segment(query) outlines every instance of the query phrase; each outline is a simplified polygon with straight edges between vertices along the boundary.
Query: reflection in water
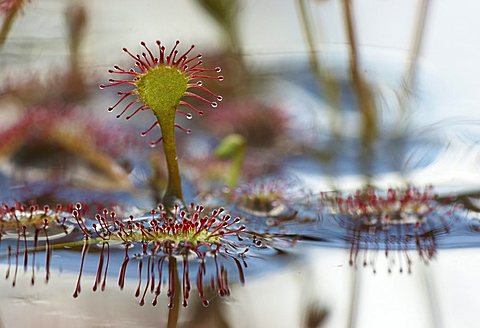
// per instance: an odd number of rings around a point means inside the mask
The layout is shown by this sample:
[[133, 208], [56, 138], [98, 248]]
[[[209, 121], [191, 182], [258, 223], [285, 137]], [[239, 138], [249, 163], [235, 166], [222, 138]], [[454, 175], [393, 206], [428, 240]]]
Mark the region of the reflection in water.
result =
[[73, 209], [73, 205], [64, 206], [59, 203], [53, 210], [47, 204], [42, 208], [36, 204], [28, 205], [17, 203], [11, 207], [6, 204], [1, 205], [0, 210], [0, 233], [7, 238], [17, 237], [21, 234], [25, 240], [39, 239], [42, 240], [48, 240], [47, 228], [50, 232], [50, 239], [60, 237], [71, 232], [74, 228], [67, 224], [67, 218], [72, 216], [68, 213]]
[[[388, 272], [392, 272], [392, 267], [398, 262], [400, 274], [404, 271], [405, 265], [409, 274], [411, 270], [412, 261], [409, 255], [408, 250], [414, 245], [418, 252], [419, 257], [426, 263], [435, 257], [437, 250], [437, 245], [436, 240], [438, 235], [448, 232], [448, 227], [429, 229], [422, 226], [418, 228], [412, 227], [411, 225], [399, 226], [393, 230], [376, 227], [358, 226], [346, 227], [351, 230], [350, 241], [351, 244], [349, 262], [352, 266], [356, 265], [361, 257], [361, 262], [364, 267], [370, 264], [376, 273], [375, 261], [381, 246], [385, 247], [385, 256], [389, 259]], [[368, 250], [374, 250], [373, 254], [369, 257]]]
[[[68, 235], [73, 231], [73, 227], [66, 222], [68, 214], [63, 211], [63, 206], [59, 204], [53, 211], [47, 204], [41, 210], [39, 206], [34, 204], [29, 206], [18, 203], [11, 207], [5, 204], [0, 209], [0, 241], [4, 240], [8, 243], [7, 250], [7, 261], [8, 265], [5, 279], [9, 279], [11, 270], [13, 271], [12, 286], [16, 285], [19, 263], [21, 255], [23, 253], [23, 261], [24, 271], [28, 270], [29, 256], [31, 252], [31, 285], [35, 285], [35, 274], [37, 251], [41, 250], [45, 250], [45, 282], [48, 282], [50, 277], [50, 267], [52, 252], [52, 247], [51, 242]], [[14, 270], [11, 269], [12, 261], [12, 257], [14, 257]]]
[[[171, 214], [161, 206], [156, 210], [151, 211], [150, 216], [136, 219], [132, 216], [124, 220], [119, 220], [114, 212], [104, 211], [103, 215], [97, 214], [93, 223], [81, 216], [81, 205], [78, 203], [73, 215], [85, 237], [82, 250], [82, 257], [77, 284], [73, 296], [77, 298], [81, 290], [81, 278], [88, 247], [100, 247], [99, 263], [93, 288], [94, 292], [101, 282], [101, 291], [105, 288], [111, 248], [124, 247], [124, 257], [119, 273], [118, 282], [119, 288], [124, 289], [127, 269], [133, 257], [138, 263], [138, 286], [135, 293], [140, 305], [144, 305], [147, 293], [154, 294], [152, 304], [156, 305], [162, 290], [162, 284], [166, 284], [170, 308], [177, 307], [181, 293], [183, 306], [187, 306], [191, 288], [191, 273], [196, 273], [196, 285], [199, 296], [206, 307], [209, 303], [208, 298], [215, 295], [207, 295], [207, 290], [215, 291], [219, 296], [228, 296], [230, 292], [228, 280], [228, 267], [232, 262], [237, 269], [240, 281], [244, 283], [245, 254], [249, 249], [248, 244], [239, 234], [246, 228], [238, 225], [240, 218], [233, 218], [224, 212], [223, 208], [215, 209], [209, 214], [204, 214], [204, 206], [191, 204], [187, 210], [182, 210], [176, 205]], [[178, 270], [183, 271], [180, 283]], [[206, 272], [209, 267], [213, 267], [213, 272]], [[209, 278], [208, 289], [204, 282]], [[91, 223], [91, 228], [86, 225]], [[237, 235], [237, 240], [233, 239]]]
[[[416, 249], [420, 258], [426, 263], [435, 257], [437, 250], [437, 237], [450, 232], [451, 224], [448, 219], [455, 207], [446, 209], [442, 208], [438, 202], [432, 187], [426, 187], [423, 191], [412, 186], [404, 189], [388, 189], [385, 193], [371, 188], [356, 191], [353, 195], [344, 196], [340, 194], [330, 195], [326, 194], [322, 195], [324, 202], [329, 205], [332, 212], [338, 215], [339, 225], [346, 230], [345, 238], [349, 244], [350, 251], [349, 264], [356, 267], [359, 260], [364, 267], [370, 265], [376, 273], [375, 263], [377, 255], [383, 250], [388, 260], [388, 272], [392, 272], [393, 265], [398, 262], [400, 274], [404, 271], [404, 266], [410, 274], [412, 261], [408, 251], [412, 249]], [[374, 250], [370, 255], [368, 250]]]
[[312, 303], [308, 304], [305, 310], [305, 327], [308, 328], [314, 328], [321, 327], [322, 323], [324, 323], [325, 320], [328, 315], [328, 311], [324, 308], [320, 307], [320, 305], [316, 303]]

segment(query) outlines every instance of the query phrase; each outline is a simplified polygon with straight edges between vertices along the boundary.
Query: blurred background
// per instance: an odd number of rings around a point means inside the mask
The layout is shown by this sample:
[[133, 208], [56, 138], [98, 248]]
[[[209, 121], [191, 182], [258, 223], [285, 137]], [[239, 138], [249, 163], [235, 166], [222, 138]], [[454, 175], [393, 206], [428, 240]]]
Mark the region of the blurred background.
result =
[[[93, 211], [112, 207], [123, 212], [148, 210], [157, 204], [167, 179], [161, 149], [148, 147], [155, 137], [139, 135], [152, 121], [146, 113], [127, 122], [106, 111], [117, 100], [115, 91], [99, 89], [110, 77], [107, 71], [117, 64], [128, 69], [132, 63], [121, 48], [141, 52], [140, 41], [153, 45], [156, 39], [170, 47], [179, 39], [184, 50], [194, 43], [208, 67], [221, 66], [225, 81], [209, 87], [225, 98], [218, 108], [205, 108], [205, 116], [179, 121], [194, 132], [189, 136], [178, 134], [178, 148], [187, 201], [225, 206], [271, 240], [269, 255], [254, 254], [244, 287], [233, 278], [231, 296], [214, 301], [207, 309], [196, 303], [181, 311], [178, 327], [436, 327], [475, 327], [478, 289], [475, 283], [480, 267], [478, 251], [480, 182], [479, 151], [480, 26], [478, 1], [384, 0], [241, 0], [114, 1], [0, 0], [0, 203], [16, 202], [46, 204], [83, 202]], [[64, 254], [53, 256], [51, 281], [30, 286], [29, 273], [21, 269], [14, 289], [10, 276], [0, 280], [0, 326], [99, 327], [149, 327], [168, 324], [166, 304], [140, 307], [134, 297], [135, 282], [121, 291], [113, 285], [103, 294], [86, 290], [78, 300], [71, 297], [77, 277], [79, 250], [75, 259]], [[433, 221], [421, 221], [424, 239], [415, 241], [408, 229], [394, 235], [400, 239], [378, 239], [390, 226], [381, 224], [379, 229], [348, 230], [321, 199], [322, 192], [350, 193], [367, 186], [381, 189], [432, 186], [440, 199], [433, 210]], [[235, 135], [240, 145], [230, 153], [221, 155], [221, 145]], [[15, 263], [2, 245], [1, 269], [9, 272]], [[86, 276], [94, 276], [97, 258], [92, 256]], [[436, 234], [439, 225], [449, 232]], [[45, 271], [44, 264], [37, 264], [37, 271]], [[412, 215], [422, 216], [417, 208]]]

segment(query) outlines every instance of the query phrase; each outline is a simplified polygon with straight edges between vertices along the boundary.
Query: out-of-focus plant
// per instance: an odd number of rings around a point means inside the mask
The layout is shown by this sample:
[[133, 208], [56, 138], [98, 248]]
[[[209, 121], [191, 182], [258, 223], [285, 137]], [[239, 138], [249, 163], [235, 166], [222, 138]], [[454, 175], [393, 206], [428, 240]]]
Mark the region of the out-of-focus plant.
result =
[[220, 43], [224, 47], [215, 59], [222, 67], [230, 72], [228, 80], [222, 89], [224, 93], [232, 92], [232, 95], [241, 95], [257, 85], [260, 79], [251, 78], [255, 72], [249, 69], [244, 59], [242, 51], [242, 44], [240, 36], [240, 31], [239, 13], [241, 13], [241, 1], [235, 0], [195, 0], [210, 16], [218, 25], [222, 33], [222, 39]]
[[85, 8], [79, 4], [73, 6], [68, 7], [65, 13], [67, 30], [69, 55], [66, 69], [56, 70], [47, 75], [41, 73], [37, 74], [33, 73], [28, 76], [18, 76], [14, 75], [6, 79], [4, 84], [0, 86], [0, 98], [7, 97], [13, 97], [20, 101], [25, 107], [43, 105], [45, 104], [58, 106], [65, 103], [67, 111], [72, 103], [84, 103], [88, 97], [87, 90], [88, 81], [81, 68], [81, 47], [88, 21], [88, 14]]
[[238, 134], [245, 138], [246, 143], [250, 147], [270, 149], [272, 150], [277, 147], [285, 146], [288, 142], [286, 135], [289, 129], [291, 120], [288, 115], [284, 112], [280, 106], [265, 104], [261, 102], [244, 98], [226, 101], [222, 105], [222, 110], [214, 113], [206, 113], [205, 119], [197, 123], [200, 127], [217, 137], [222, 138], [230, 134]]
[[311, 8], [309, 8], [309, 0], [298, 0], [296, 1], [303, 34], [308, 51], [307, 53], [311, 70], [317, 81], [318, 85], [323, 91], [327, 103], [329, 107], [328, 110], [331, 130], [338, 139], [340, 132], [340, 119], [338, 111], [340, 107], [340, 89], [339, 82], [335, 76], [319, 59], [318, 42], [315, 37], [320, 33], [313, 31], [311, 19]]
[[84, 37], [88, 21], [88, 15], [85, 7], [79, 4], [77, 4], [70, 7], [68, 7], [65, 13], [66, 17], [69, 39], [69, 70], [66, 77], [65, 98], [71, 100], [81, 100], [86, 96], [85, 83], [85, 77], [80, 66], [81, 64], [80, 60], [81, 56], [81, 44]]
[[246, 148], [246, 143], [245, 139], [241, 135], [235, 134], [231, 134], [222, 140], [222, 141], [217, 147], [214, 152], [217, 157], [221, 159], [232, 159], [231, 167], [227, 179], [227, 184], [229, 188], [235, 188], [238, 182], [239, 178], [241, 174], [242, 166], [245, 158]]
[[130, 140], [130, 134], [123, 131], [113, 131], [96, 119], [85, 113], [85, 108], [69, 106], [53, 105], [49, 106], [32, 106], [25, 109], [14, 123], [4, 129], [0, 129], [0, 137], [3, 141], [0, 147], [0, 160], [9, 161], [15, 164], [15, 173], [21, 174], [23, 166], [27, 169], [41, 166], [45, 164], [55, 170], [53, 177], [56, 181], [63, 180], [62, 173], [65, 173], [65, 182], [69, 182], [71, 178], [79, 178], [71, 175], [72, 166], [86, 164], [95, 169], [91, 172], [96, 177], [81, 183], [90, 183], [89, 187], [128, 189], [132, 187], [128, 177], [128, 173], [113, 159], [120, 155], [118, 151], [127, 145], [133, 144], [135, 140]]
[[232, 191], [232, 200], [241, 211], [250, 215], [257, 217], [261, 217], [268, 218], [266, 223], [270, 226], [281, 224], [282, 221], [288, 221], [296, 218], [297, 211], [292, 209], [291, 205], [295, 204], [299, 197], [293, 190], [293, 182], [283, 180], [277, 177], [266, 178], [243, 185]]
[[[12, 278], [12, 286], [16, 287], [19, 262], [19, 257], [23, 257], [23, 263], [24, 271], [26, 271], [30, 262], [31, 266], [31, 277], [30, 282], [33, 286], [36, 281], [36, 276], [35, 271], [37, 267], [37, 252], [45, 250], [45, 283], [48, 283], [50, 276], [50, 265], [54, 246], [69, 236], [74, 229], [74, 225], [67, 220], [71, 215], [74, 205], [64, 205], [58, 204], [53, 208], [47, 205], [41, 206], [33, 203], [29, 205], [18, 203], [12, 205], [8, 205], [3, 202], [0, 206], [0, 234], [2, 241], [2, 245], [7, 245], [7, 265], [6, 279]], [[15, 258], [15, 263], [12, 269], [12, 258]]]
[[234, 53], [238, 53], [241, 45], [239, 38], [238, 21], [238, 14], [240, 7], [239, 1], [235, 0], [196, 0], [210, 15], [221, 27], [224, 34], [225, 41], [226, 41], [230, 50]]
[[[432, 187], [427, 187], [422, 190], [411, 186], [406, 188], [390, 189], [383, 191], [370, 187], [357, 191], [353, 194], [345, 195], [338, 193], [322, 195], [322, 202], [330, 211], [338, 216], [339, 224], [346, 229], [349, 234], [350, 254], [349, 264], [355, 267], [358, 263], [358, 258], [363, 256], [361, 263], [364, 267], [371, 265], [376, 273], [375, 260], [379, 249], [384, 249], [387, 259], [393, 251], [399, 259], [399, 272], [403, 272], [406, 265], [407, 273], [411, 272], [412, 260], [408, 251], [415, 248], [420, 258], [427, 263], [435, 257], [437, 250], [437, 239], [440, 235], [449, 233], [451, 224], [449, 218], [456, 207], [452, 206], [442, 207]], [[374, 249], [370, 258], [367, 253], [367, 249]], [[393, 261], [389, 264], [388, 271], [392, 272]]]
[[17, 16], [24, 6], [27, 0], [0, 0], [0, 14], [3, 14], [4, 18], [3, 17], [3, 22], [0, 28], [0, 49], [4, 44], [7, 39], [9, 33]]

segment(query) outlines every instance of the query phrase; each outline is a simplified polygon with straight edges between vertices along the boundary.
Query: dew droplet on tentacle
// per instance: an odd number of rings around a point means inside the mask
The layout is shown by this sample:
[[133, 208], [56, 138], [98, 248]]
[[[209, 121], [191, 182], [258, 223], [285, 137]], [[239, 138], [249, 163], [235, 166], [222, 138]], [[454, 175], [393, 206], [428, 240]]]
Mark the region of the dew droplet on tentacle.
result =
[[152, 142], [150, 142], [150, 147], [154, 148], [159, 143], [163, 140], [163, 137], [159, 137], [158, 139]]

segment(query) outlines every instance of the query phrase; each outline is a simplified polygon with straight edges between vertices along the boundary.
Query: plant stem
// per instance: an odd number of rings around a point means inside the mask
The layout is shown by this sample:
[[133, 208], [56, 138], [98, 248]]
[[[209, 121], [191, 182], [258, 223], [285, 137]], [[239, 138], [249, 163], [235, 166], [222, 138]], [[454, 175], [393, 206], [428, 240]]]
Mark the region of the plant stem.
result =
[[229, 175], [227, 182], [228, 186], [232, 189], [236, 187], [238, 182], [239, 177], [241, 172], [242, 166], [245, 158], [246, 148], [245, 143], [235, 154], [232, 159], [232, 163]]
[[297, 0], [297, 4], [302, 30], [308, 50], [308, 57], [311, 70], [323, 92], [328, 105], [329, 105], [329, 114], [330, 126], [334, 135], [338, 137], [341, 132], [341, 125], [339, 113], [339, 90], [338, 83], [330, 72], [324, 67], [323, 67], [318, 59], [318, 52], [313, 35], [310, 20], [306, 6], [305, 0]]
[[370, 184], [370, 177], [372, 169], [372, 163], [374, 152], [373, 144], [378, 135], [376, 107], [374, 96], [370, 87], [362, 75], [359, 66], [359, 60], [358, 43], [356, 37], [351, 4], [351, 0], [343, 0], [343, 11], [346, 31], [350, 46], [349, 48], [350, 70], [353, 87], [356, 93], [358, 106], [361, 116], [361, 141], [362, 147], [360, 150], [360, 163], [362, 166], [361, 170], [365, 177], [365, 185]]
[[18, 13], [20, 10], [21, 6], [15, 5], [6, 15], [0, 30], [0, 49], [1, 49], [5, 42], [7, 38], [9, 33]]
[[[418, 2], [417, 15], [410, 48], [409, 57], [407, 61], [407, 66], [404, 73], [402, 89], [399, 98], [399, 106], [402, 116], [405, 117], [407, 113], [407, 104], [413, 89], [415, 86], [415, 81], [418, 63], [418, 58], [424, 42], [424, 37], [430, 4], [430, 0], [423, 0]], [[404, 127], [400, 125], [402, 132]]]
[[162, 132], [163, 144], [164, 152], [166, 160], [168, 173], [168, 179], [167, 188], [163, 197], [164, 206], [168, 208], [172, 207], [175, 203], [179, 201], [183, 203], [183, 196], [181, 184], [181, 180], [176, 150], [175, 137], [175, 108], [164, 112], [167, 113], [172, 113], [172, 115], [156, 115], [158, 121]]
[[351, 0], [343, 0], [343, 10], [347, 33], [347, 35], [350, 45], [350, 67], [352, 82], [358, 98], [358, 106], [362, 116], [362, 136], [364, 143], [369, 144], [377, 137], [377, 121], [375, 104], [372, 93], [367, 83], [364, 79], [359, 69], [359, 63], [358, 44], [356, 38], [351, 5]]
[[223, 159], [231, 158], [232, 160], [231, 168], [226, 180], [228, 187], [231, 189], [235, 188], [238, 182], [245, 157], [246, 151], [246, 141], [244, 137], [238, 134], [231, 134], [224, 138], [220, 144], [215, 150], [215, 154], [218, 158]]
[[[399, 118], [393, 133], [394, 136], [400, 140], [408, 130], [409, 120], [409, 115], [411, 108], [411, 101], [415, 91], [419, 57], [421, 51], [424, 43], [425, 33], [425, 28], [427, 24], [430, 5], [430, 0], [422, 0], [417, 3], [416, 21], [414, 26], [408, 58], [403, 76], [401, 88], [398, 93]], [[403, 164], [406, 157], [406, 147], [404, 143], [398, 142], [397, 144], [398, 150], [393, 152], [392, 162], [395, 164]], [[402, 174], [403, 177], [406, 166], [401, 165], [398, 169]], [[405, 183], [408, 183], [405, 178]]]

